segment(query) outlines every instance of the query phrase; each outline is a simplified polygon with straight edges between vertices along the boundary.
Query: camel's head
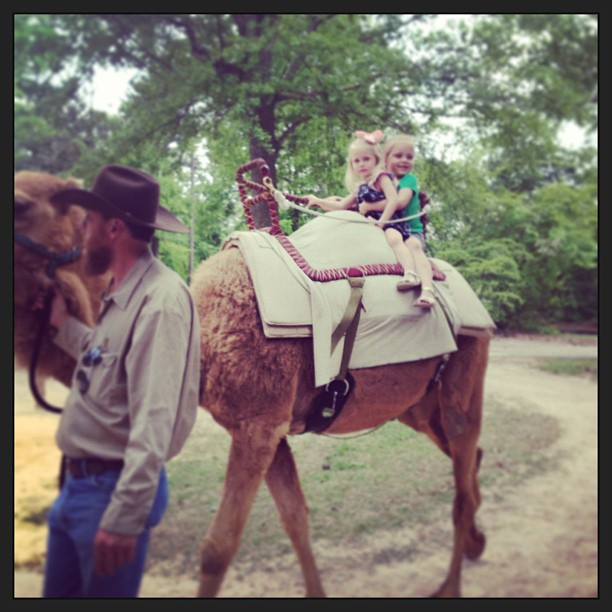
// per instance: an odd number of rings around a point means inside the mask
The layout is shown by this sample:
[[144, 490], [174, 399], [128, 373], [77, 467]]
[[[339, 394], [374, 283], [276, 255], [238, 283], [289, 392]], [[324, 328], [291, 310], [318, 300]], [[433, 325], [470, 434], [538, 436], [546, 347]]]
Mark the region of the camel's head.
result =
[[15, 290], [14, 299], [16, 308], [31, 308], [33, 304], [48, 288], [52, 282], [48, 273], [49, 259], [31, 246], [26, 246], [18, 240], [25, 240], [53, 254], [62, 254], [82, 245], [83, 235], [81, 223], [86, 211], [76, 206], [50, 203], [50, 197], [59, 190], [71, 187], [81, 187], [80, 182], [75, 179], [62, 179], [46, 173], [26, 171], [22, 171], [15, 174], [14, 187], [14, 234], [15, 238], [14, 255]]
[[[63, 179], [46, 173], [22, 171], [15, 174], [14, 191], [14, 347], [15, 364], [19, 368], [29, 367], [39, 335], [44, 329], [46, 311], [42, 308], [52, 286], [63, 295], [72, 314], [88, 325], [92, 326], [100, 306], [101, 294], [108, 284], [111, 273], [99, 276], [86, 275], [82, 250], [84, 235], [82, 223], [86, 214], [84, 209], [76, 205], [51, 203], [50, 199], [53, 194], [67, 188], [81, 187], [81, 182], [74, 179]], [[52, 377], [69, 387], [74, 367], [74, 359], [54, 344], [45, 333], [37, 362], [37, 377]]]

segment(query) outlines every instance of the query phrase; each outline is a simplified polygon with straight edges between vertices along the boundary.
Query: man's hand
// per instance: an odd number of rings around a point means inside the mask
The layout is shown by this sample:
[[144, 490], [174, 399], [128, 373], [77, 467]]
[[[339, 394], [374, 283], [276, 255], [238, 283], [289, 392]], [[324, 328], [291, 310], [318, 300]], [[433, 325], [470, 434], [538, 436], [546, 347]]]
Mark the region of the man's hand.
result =
[[118, 534], [99, 529], [96, 534], [94, 545], [94, 566], [95, 572], [101, 575], [112, 575], [124, 565], [134, 561], [137, 541], [137, 536]]
[[51, 325], [57, 329], [59, 329], [64, 322], [69, 318], [70, 314], [68, 310], [66, 301], [63, 295], [56, 290], [51, 303], [50, 316], [49, 321]]

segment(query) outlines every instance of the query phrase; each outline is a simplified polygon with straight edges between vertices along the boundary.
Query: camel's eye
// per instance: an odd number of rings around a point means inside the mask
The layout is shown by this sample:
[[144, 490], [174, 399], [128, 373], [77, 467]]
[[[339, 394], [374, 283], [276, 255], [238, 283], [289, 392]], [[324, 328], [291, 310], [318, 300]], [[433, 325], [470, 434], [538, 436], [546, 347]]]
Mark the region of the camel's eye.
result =
[[15, 218], [23, 218], [27, 213], [31, 209], [35, 206], [34, 202], [23, 198], [16, 197], [14, 201], [14, 210]]

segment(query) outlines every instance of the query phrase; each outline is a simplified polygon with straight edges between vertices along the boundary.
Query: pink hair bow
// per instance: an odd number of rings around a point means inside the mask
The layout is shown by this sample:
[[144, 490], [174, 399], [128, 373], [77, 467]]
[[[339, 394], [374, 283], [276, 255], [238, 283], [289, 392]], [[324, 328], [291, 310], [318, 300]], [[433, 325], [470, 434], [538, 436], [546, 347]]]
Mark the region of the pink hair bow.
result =
[[359, 130], [354, 133], [355, 137], [359, 138], [363, 138], [367, 143], [373, 145], [378, 143], [382, 141], [384, 137], [382, 130], [377, 130], [371, 133]]

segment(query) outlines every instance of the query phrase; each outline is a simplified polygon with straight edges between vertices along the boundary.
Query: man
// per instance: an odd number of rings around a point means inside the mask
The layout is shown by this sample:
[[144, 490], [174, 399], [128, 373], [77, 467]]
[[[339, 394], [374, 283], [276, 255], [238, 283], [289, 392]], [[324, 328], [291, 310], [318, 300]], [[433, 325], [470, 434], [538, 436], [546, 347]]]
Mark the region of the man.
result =
[[43, 590], [43, 597], [137, 597], [144, 569], [151, 528], [160, 522], [167, 506], [168, 490], [164, 463], [180, 451], [193, 426], [197, 410], [199, 389], [200, 327], [191, 293], [180, 277], [152, 255], [150, 244], [156, 229], [184, 233], [189, 230], [159, 203], [159, 185], [153, 177], [139, 170], [121, 165], [105, 165], [100, 171], [91, 190], [66, 189], [51, 197], [57, 203], [77, 204], [88, 210], [84, 222], [84, 249], [87, 271], [92, 274], [111, 272], [112, 279], [105, 294], [95, 327], [91, 329], [69, 314], [64, 299], [56, 293], [50, 317], [55, 342], [78, 360], [72, 384], [58, 427], [56, 441], [64, 457], [65, 481], [49, 515], [49, 530]]

